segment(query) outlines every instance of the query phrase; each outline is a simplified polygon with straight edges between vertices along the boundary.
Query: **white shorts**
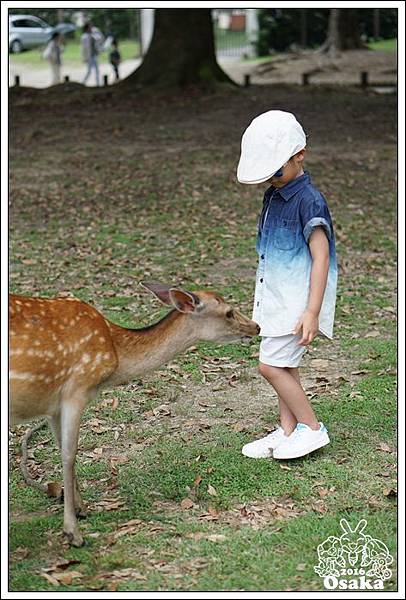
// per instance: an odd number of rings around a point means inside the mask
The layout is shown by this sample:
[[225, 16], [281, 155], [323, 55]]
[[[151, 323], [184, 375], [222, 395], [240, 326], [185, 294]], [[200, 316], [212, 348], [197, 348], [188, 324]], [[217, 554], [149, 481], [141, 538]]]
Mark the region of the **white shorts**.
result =
[[302, 338], [301, 334], [298, 335], [292, 334], [275, 337], [263, 337], [260, 346], [260, 353], [259, 358], [260, 362], [271, 366], [282, 367], [298, 367], [302, 357], [306, 351], [306, 347], [298, 345], [298, 341]]

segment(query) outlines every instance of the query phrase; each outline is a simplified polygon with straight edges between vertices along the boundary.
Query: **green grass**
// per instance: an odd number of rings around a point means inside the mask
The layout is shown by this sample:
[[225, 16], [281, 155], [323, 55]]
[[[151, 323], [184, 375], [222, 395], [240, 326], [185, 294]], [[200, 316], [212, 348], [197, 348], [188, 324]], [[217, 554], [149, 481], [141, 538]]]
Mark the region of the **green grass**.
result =
[[[24, 51], [22, 53], [9, 55], [10, 61], [14, 64], [29, 64], [34, 66], [47, 65], [46, 61], [42, 57], [44, 47], [39, 47]], [[78, 65], [82, 63], [80, 43], [78, 39], [70, 39], [65, 41], [65, 49], [62, 58], [64, 64], [76, 64]], [[119, 49], [123, 60], [135, 59], [139, 57], [139, 42], [131, 40], [124, 40], [119, 42]], [[108, 52], [102, 52], [99, 56], [100, 62], [108, 62]]]
[[[61, 537], [63, 507], [23, 483], [18, 466], [22, 428], [15, 429], [11, 444], [10, 501], [10, 586], [13, 591], [209, 591], [323, 591], [323, 582], [314, 572], [317, 546], [330, 535], [340, 535], [340, 518], [346, 517], [352, 525], [366, 517], [369, 534], [382, 540], [396, 555], [396, 328], [395, 313], [396, 264], [394, 167], [396, 163], [392, 126], [396, 109], [392, 99], [319, 90], [303, 91], [296, 101], [291, 89], [273, 87], [273, 103], [294, 111], [298, 102], [313, 141], [306, 160], [313, 178], [328, 198], [336, 230], [340, 273], [334, 342], [318, 338], [310, 355], [304, 359], [303, 379], [316, 411], [331, 433], [331, 444], [317, 454], [293, 461], [249, 460], [241, 455], [241, 445], [260, 435], [278, 421], [276, 398], [261, 387], [256, 373], [259, 339], [244, 344], [200, 344], [157, 372], [121, 388], [104, 391], [83, 417], [77, 471], [90, 516], [79, 522], [88, 544], [80, 549], [69, 548]], [[18, 96], [19, 106], [12, 106], [11, 189], [11, 289], [19, 293], [51, 296], [66, 290], [96, 305], [105, 315], [123, 326], [138, 327], [160, 319], [167, 311], [138, 285], [140, 280], [162, 281], [192, 290], [213, 288], [248, 315], [251, 311], [256, 259], [254, 247], [255, 226], [264, 190], [236, 186], [234, 172], [239, 150], [239, 129], [257, 113], [270, 107], [268, 88], [225, 96], [178, 98], [171, 104], [121, 98], [119, 103], [90, 109], [79, 95], [71, 106], [58, 102], [41, 105]], [[34, 475], [46, 481], [60, 481], [62, 467], [47, 428], [32, 440]], [[83, 576], [57, 588], [41, 577], [41, 571], [63, 559], [80, 561], [68, 567]], [[132, 519], [141, 520], [125, 536], [113, 539], [120, 525]], [[329, 369], [314, 372], [312, 358], [331, 359]], [[118, 498], [121, 504], [109, 511], [101, 503]], [[396, 568], [385, 588], [396, 590]], [[193, 499], [194, 507], [182, 509], [184, 498]], [[128, 568], [135, 570], [122, 577], [116, 572]], [[100, 128], [100, 119], [108, 110], [109, 118]], [[334, 154], [327, 150], [334, 138]], [[169, 412], [158, 412], [163, 403]]]
[[397, 40], [398, 39], [395, 38], [391, 39], [383, 39], [381, 40], [368, 43], [368, 47], [374, 50], [382, 50], [391, 51], [396, 50], [397, 46]]

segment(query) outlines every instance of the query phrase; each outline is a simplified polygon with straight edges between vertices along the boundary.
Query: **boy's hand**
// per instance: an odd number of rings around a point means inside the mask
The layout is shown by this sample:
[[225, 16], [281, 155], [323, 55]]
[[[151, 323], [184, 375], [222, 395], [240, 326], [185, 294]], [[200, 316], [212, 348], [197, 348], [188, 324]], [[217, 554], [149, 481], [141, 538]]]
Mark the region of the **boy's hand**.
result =
[[319, 322], [318, 315], [309, 311], [305, 311], [300, 318], [296, 326], [294, 332], [297, 336], [302, 330], [302, 337], [298, 344], [302, 346], [306, 346], [310, 344], [317, 335], [319, 326]]

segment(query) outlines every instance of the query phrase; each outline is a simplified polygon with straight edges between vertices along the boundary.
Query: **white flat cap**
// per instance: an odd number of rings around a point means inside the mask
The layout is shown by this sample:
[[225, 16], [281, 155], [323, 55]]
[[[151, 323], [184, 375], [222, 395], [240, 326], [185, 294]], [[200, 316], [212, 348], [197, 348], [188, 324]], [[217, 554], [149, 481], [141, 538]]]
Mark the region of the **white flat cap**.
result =
[[272, 110], [264, 113], [255, 118], [244, 132], [241, 143], [241, 154], [237, 171], [237, 178], [240, 183], [249, 184], [255, 184], [263, 182], [270, 178], [295, 154], [306, 146], [306, 136], [303, 128], [292, 113], [278, 110]]

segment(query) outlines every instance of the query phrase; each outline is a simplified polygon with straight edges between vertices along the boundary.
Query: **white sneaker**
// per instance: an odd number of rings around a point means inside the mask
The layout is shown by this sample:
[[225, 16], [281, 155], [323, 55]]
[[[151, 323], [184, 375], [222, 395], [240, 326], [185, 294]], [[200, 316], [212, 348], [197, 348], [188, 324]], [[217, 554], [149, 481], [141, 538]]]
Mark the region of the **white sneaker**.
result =
[[327, 445], [330, 441], [327, 430], [321, 422], [319, 430], [314, 430], [302, 423], [298, 423], [293, 433], [274, 450], [273, 454], [273, 458], [278, 459], [291, 459], [301, 457], [310, 453]]
[[276, 430], [263, 438], [244, 445], [242, 449], [242, 454], [251, 458], [270, 458], [272, 455], [271, 451], [272, 451], [281, 443], [285, 442], [289, 438], [284, 434], [284, 430], [279, 426]]

